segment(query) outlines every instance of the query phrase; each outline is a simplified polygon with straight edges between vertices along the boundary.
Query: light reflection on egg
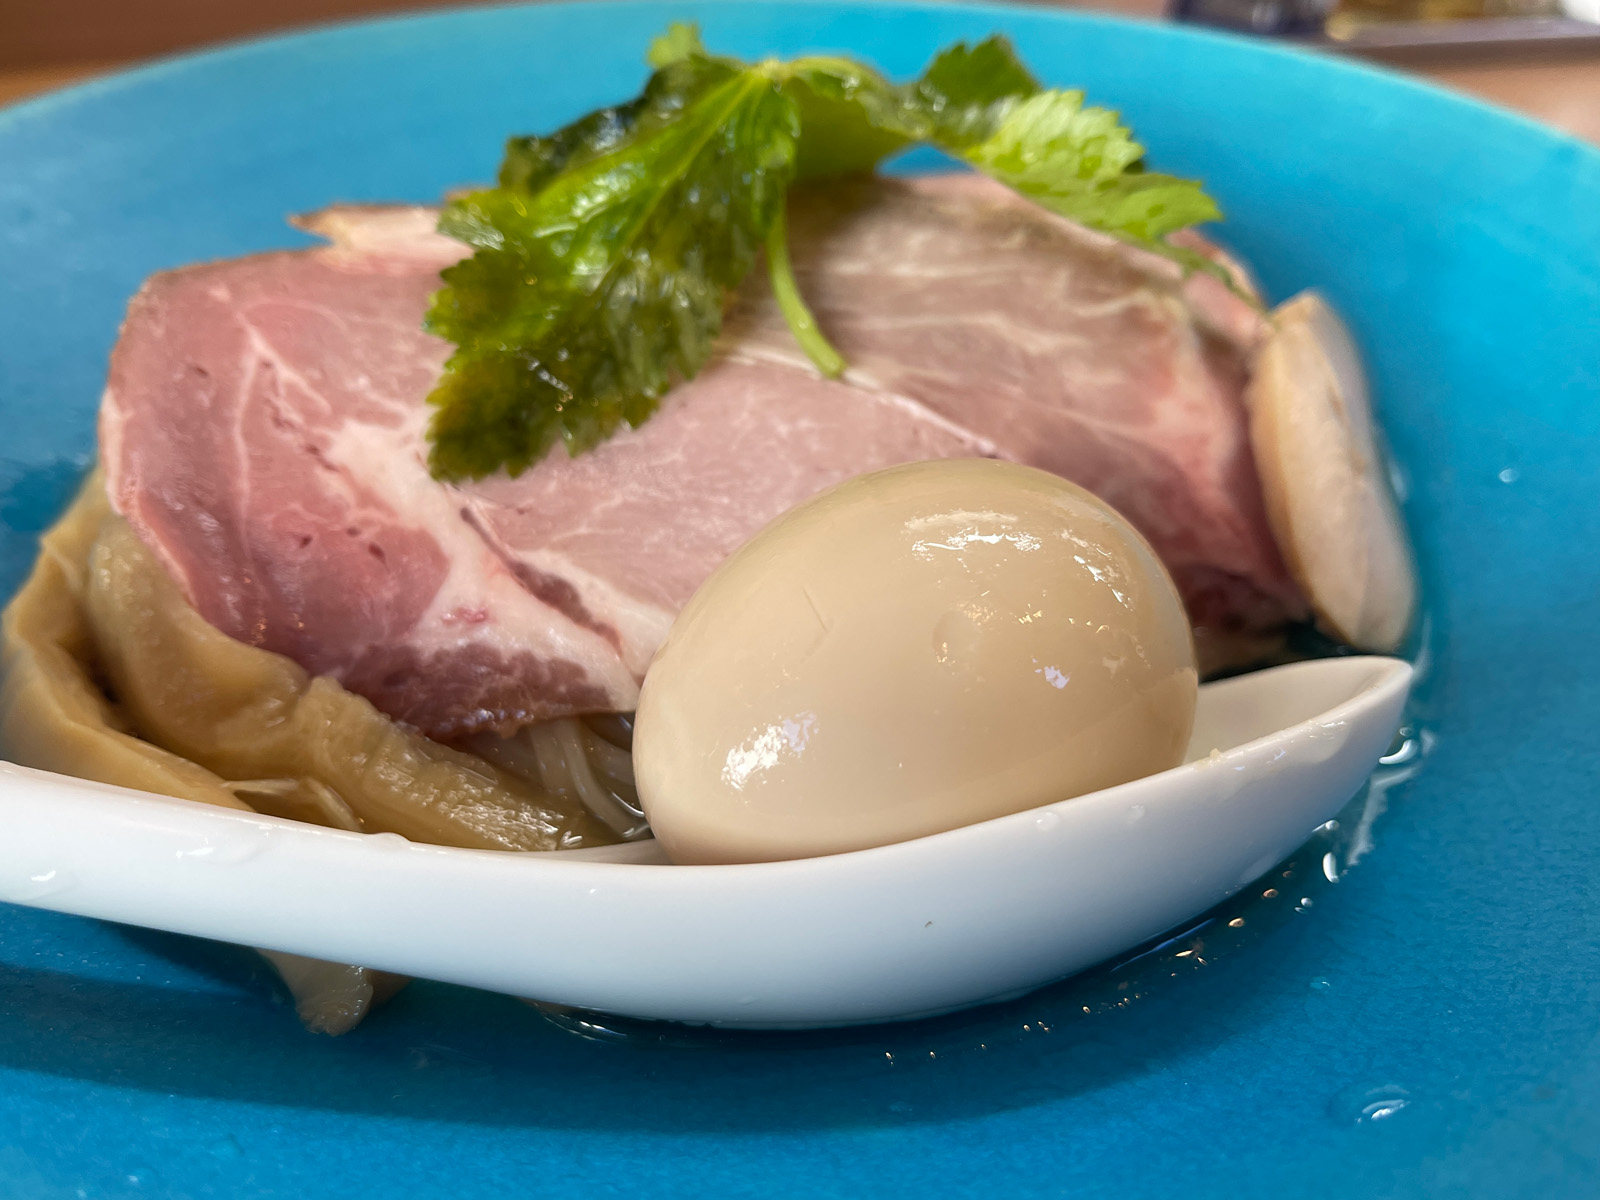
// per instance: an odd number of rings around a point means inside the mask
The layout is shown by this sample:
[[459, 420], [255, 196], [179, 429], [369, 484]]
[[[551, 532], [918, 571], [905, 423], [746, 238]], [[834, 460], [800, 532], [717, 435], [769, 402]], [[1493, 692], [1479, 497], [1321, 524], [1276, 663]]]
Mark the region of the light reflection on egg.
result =
[[781, 516], [728, 559], [684, 608], [645, 678], [633, 750], [640, 794], [656, 835], [675, 862], [762, 861], [840, 852], [916, 837], [1064, 799], [1178, 765], [1192, 724], [1197, 678], [1190, 629], [1171, 581], [1145, 542], [1103, 501], [1053, 475], [1012, 464], [973, 459], [913, 464], [848, 481]]

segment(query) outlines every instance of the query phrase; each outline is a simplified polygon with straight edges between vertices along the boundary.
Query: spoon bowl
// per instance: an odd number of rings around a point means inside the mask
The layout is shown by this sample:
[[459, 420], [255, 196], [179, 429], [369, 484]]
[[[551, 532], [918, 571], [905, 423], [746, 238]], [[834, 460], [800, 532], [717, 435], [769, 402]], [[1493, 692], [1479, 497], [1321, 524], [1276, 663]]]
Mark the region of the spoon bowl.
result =
[[1131, 783], [913, 841], [820, 858], [733, 866], [672, 866], [651, 842], [538, 856], [413, 844], [395, 834], [358, 834], [202, 805], [0, 763], [0, 900], [383, 969], [628, 1016], [750, 1027], [807, 1027], [913, 1018], [1015, 995], [1071, 974], [1172, 928], [1241, 889], [1282, 860], [1355, 794], [1391, 743], [1407, 696], [1413, 669], [1397, 658], [1345, 657], [1286, 665], [1202, 686], [1186, 764]]

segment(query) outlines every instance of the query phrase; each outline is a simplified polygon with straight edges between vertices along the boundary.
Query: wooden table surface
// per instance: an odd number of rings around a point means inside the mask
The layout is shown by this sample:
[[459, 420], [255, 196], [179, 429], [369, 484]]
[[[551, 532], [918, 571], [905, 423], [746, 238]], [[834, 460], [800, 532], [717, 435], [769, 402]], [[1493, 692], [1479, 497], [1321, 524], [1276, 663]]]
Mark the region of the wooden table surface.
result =
[[1596, 143], [1600, 143], [1600, 57], [1586, 59], [1540, 63], [1533, 62], [1466, 65], [1436, 67], [1420, 72], [1441, 84], [1518, 111]]
[[[1435, 64], [1410, 69], [1441, 84], [1521, 112], [1600, 144], [1600, 54], [1554, 61], [1508, 61]], [[114, 68], [112, 63], [68, 63], [16, 68], [0, 67], [0, 105], [84, 79]], [[1149, 0], [1105, 0], [1103, 6], [1140, 13], [1152, 7]]]

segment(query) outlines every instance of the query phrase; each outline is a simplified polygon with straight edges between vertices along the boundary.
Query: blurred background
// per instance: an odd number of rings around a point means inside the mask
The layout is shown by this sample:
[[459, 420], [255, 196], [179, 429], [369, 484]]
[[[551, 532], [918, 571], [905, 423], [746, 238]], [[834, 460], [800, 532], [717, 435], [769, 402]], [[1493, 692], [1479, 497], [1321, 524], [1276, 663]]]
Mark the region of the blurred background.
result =
[[[1080, 5], [1148, 19], [1184, 20], [1239, 30], [1259, 36], [1308, 42], [1326, 51], [1376, 59], [1523, 112], [1600, 143], [1600, 0], [1083, 0]], [[0, 0], [0, 105], [147, 58], [230, 39], [324, 21], [429, 7], [447, 7], [465, 0]]]

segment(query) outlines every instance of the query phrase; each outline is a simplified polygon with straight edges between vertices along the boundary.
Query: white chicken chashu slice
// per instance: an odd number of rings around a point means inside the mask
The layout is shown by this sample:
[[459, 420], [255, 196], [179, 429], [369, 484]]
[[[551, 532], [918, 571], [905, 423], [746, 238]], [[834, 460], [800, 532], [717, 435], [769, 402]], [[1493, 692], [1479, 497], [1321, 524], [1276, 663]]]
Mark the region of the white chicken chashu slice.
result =
[[1397, 651], [1410, 629], [1418, 596], [1414, 562], [1375, 440], [1368, 388], [1356, 349], [1341, 319], [1320, 295], [1308, 290], [1278, 307], [1257, 349], [1247, 399], [1250, 410], [1250, 433], [1269, 521], [1288, 567], [1327, 630], [1359, 649], [1382, 652]]

